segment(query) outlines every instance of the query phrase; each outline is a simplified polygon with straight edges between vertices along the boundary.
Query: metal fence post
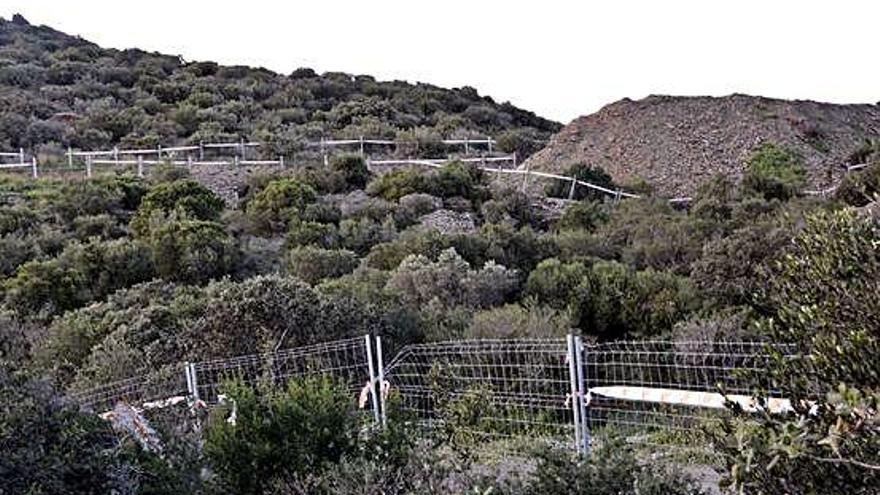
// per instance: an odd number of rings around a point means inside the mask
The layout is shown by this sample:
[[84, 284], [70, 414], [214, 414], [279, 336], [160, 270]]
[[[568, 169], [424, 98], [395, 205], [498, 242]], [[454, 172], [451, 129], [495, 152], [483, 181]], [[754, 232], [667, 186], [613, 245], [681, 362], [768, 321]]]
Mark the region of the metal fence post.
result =
[[37, 161], [36, 157], [32, 157], [32, 174], [34, 179], [38, 179], [38, 174]]
[[585, 385], [584, 354], [585, 350], [581, 336], [575, 336], [575, 343], [576, 370], [578, 385], [578, 402], [581, 431], [581, 441], [580, 452], [584, 455], [588, 455], [590, 451], [591, 441], [586, 400], [588, 391]]
[[378, 377], [378, 387], [380, 411], [381, 426], [385, 427], [387, 423], [387, 415], [385, 397], [383, 387], [385, 382], [383, 352], [382, 348], [381, 337], [377, 335], [375, 338], [376, 353], [377, 357]]
[[73, 153], [72, 149], [69, 145], [67, 154], [68, 160], [68, 166], [71, 170], [73, 167]]
[[92, 155], [87, 155], [86, 158], [86, 169], [87, 177], [92, 177]]
[[571, 200], [574, 198], [575, 191], [577, 183], [577, 179], [573, 176], [571, 179], [571, 187], [569, 192], [568, 199]]
[[137, 159], [137, 171], [138, 177], [143, 177], [144, 175], [143, 160], [143, 156], [138, 154]]
[[577, 398], [578, 396], [578, 385], [576, 367], [577, 369], [577, 361], [575, 347], [575, 340], [573, 335], [569, 334], [567, 337], [567, 359], [569, 366], [569, 376], [570, 388], [569, 397], [572, 409], [574, 432], [574, 446], [576, 451], [579, 452], [582, 444], [581, 440], [580, 421], [580, 410]]
[[191, 402], [192, 403], [199, 401], [199, 397], [197, 376], [196, 372], [195, 363], [191, 363], [187, 361], [185, 364], [185, 370], [186, 370], [188, 394]]
[[379, 406], [376, 394], [376, 377], [373, 359], [372, 344], [370, 335], [368, 334], [364, 336], [365, 340], [365, 347], [367, 355], [369, 379], [369, 392], [375, 422], [380, 424], [380, 417]]

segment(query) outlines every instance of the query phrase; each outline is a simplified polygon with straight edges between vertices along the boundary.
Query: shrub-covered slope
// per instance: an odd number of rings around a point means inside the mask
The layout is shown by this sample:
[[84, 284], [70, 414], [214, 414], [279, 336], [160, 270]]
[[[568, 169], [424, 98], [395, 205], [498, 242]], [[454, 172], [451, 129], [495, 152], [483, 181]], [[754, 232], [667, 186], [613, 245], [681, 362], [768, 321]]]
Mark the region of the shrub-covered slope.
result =
[[469, 87], [446, 89], [426, 84], [412, 84], [401, 81], [380, 82], [369, 76], [340, 73], [317, 74], [310, 69], [299, 69], [286, 76], [261, 68], [222, 66], [212, 62], [188, 62], [177, 56], [134, 50], [107, 49], [44, 26], [32, 26], [20, 15], [9, 21], [0, 18], [0, 148], [35, 147], [44, 152], [57, 151], [66, 146], [88, 149], [118, 145], [131, 146], [251, 138], [269, 143], [266, 153], [275, 156], [297, 149], [303, 140], [324, 136], [397, 138], [402, 131], [411, 137], [452, 136], [499, 136], [502, 148], [527, 154], [536, 149], [560, 125], [507, 103], [498, 103]]

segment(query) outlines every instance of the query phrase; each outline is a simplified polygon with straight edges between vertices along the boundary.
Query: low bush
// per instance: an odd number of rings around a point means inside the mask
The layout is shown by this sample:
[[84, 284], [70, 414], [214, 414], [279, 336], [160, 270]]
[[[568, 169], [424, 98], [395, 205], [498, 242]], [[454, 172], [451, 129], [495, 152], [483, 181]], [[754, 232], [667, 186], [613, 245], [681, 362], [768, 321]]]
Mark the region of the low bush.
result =
[[285, 231], [289, 222], [299, 217], [308, 205], [316, 201], [316, 191], [311, 187], [293, 179], [281, 179], [270, 182], [247, 203], [246, 212], [253, 225], [255, 232], [262, 234], [271, 234]]
[[743, 186], [746, 191], [762, 196], [766, 199], [778, 199], [784, 201], [798, 195], [806, 184], [806, 170], [803, 164], [802, 158], [790, 150], [769, 143], [761, 146], [747, 161], [745, 173], [743, 177]]
[[291, 379], [285, 388], [268, 387], [258, 390], [236, 382], [225, 385], [223, 392], [227, 398], [226, 404], [213, 412], [205, 434], [205, 453], [212, 467], [220, 479], [220, 488], [234, 493], [261, 495], [274, 483], [289, 484], [303, 481], [310, 476], [318, 476], [332, 464], [338, 462], [347, 454], [354, 453], [359, 426], [359, 419], [346, 389], [324, 378]]
[[346, 250], [334, 250], [308, 246], [294, 248], [288, 254], [285, 267], [287, 273], [296, 276], [310, 284], [315, 284], [329, 278], [336, 278], [351, 272], [356, 268], [359, 262], [357, 255], [353, 252]]

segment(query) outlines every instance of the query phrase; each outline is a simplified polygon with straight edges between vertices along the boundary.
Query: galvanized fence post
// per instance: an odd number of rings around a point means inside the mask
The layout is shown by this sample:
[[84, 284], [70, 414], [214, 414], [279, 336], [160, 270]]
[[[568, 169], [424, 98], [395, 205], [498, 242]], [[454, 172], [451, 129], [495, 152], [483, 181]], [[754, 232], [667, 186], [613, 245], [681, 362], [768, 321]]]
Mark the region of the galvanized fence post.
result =
[[579, 394], [577, 372], [577, 363], [575, 339], [570, 333], [567, 337], [567, 359], [569, 367], [569, 381], [570, 385], [569, 398], [572, 410], [572, 416], [574, 431], [574, 446], [576, 451], [580, 453], [581, 445], [580, 409], [577, 398]]
[[588, 411], [586, 402], [588, 393], [588, 390], [585, 385], [585, 349], [581, 336], [575, 336], [576, 369], [578, 385], [578, 400], [579, 414], [581, 429], [581, 445], [579, 450], [581, 454], [586, 455], [590, 454], [591, 439], [588, 416]]
[[387, 423], [387, 416], [385, 396], [383, 388], [385, 383], [384, 368], [383, 352], [382, 348], [381, 337], [377, 335], [375, 339], [378, 373], [378, 387], [381, 424], [384, 428]]
[[380, 414], [376, 391], [376, 377], [373, 359], [371, 336], [368, 334], [364, 336], [365, 340], [365, 346], [368, 364], [369, 382], [369, 393], [374, 419], [377, 424], [380, 423]]
[[185, 364], [185, 371], [187, 383], [188, 395], [191, 404], [195, 404], [199, 400], [198, 385], [195, 364], [187, 361]]

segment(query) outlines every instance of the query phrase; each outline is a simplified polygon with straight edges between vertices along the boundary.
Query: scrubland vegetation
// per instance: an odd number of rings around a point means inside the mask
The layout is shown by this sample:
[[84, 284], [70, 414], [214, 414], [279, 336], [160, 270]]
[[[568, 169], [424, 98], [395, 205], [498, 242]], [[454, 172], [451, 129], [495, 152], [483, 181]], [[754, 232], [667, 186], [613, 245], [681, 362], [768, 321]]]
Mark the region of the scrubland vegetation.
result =
[[[728, 483], [749, 493], [833, 493], [832, 487], [851, 486], [849, 493], [870, 493], [877, 480], [878, 297], [880, 227], [870, 210], [855, 210], [876, 194], [877, 165], [849, 176], [834, 199], [801, 197], [797, 156], [770, 145], [754, 155], [741, 186], [719, 178], [709, 182], [686, 210], [657, 199], [610, 201], [588, 196], [570, 205], [560, 217], [539, 206], [539, 201], [456, 162], [436, 171], [403, 169], [374, 178], [357, 156], [339, 157], [326, 171], [302, 170], [281, 176], [252, 176], [241, 205], [233, 210], [182, 171], [159, 170], [147, 181], [118, 174], [75, 182], [3, 180], [0, 212], [2, 275], [2, 404], [3, 490], [9, 493], [102, 492], [120, 488], [140, 493], [426, 493], [467, 491], [501, 493], [635, 493], [699, 493], [671, 464], [644, 466], [633, 446], [606, 439], [589, 461], [577, 461], [551, 451], [533, 453], [529, 476], [504, 478], [475, 466], [474, 448], [481, 440], [456, 433], [415, 434], [403, 417], [383, 431], [366, 431], [336, 383], [328, 381], [293, 381], [285, 390], [262, 390], [231, 384], [228, 394], [237, 400], [237, 427], [228, 425], [223, 407], [204, 419], [202, 430], [172, 433], [165, 453], [160, 458], [114, 436], [103, 422], [64, 398], [64, 393], [194, 360], [245, 354], [371, 333], [382, 334], [392, 348], [408, 343], [450, 339], [560, 336], [572, 331], [597, 341], [650, 338], [689, 340], [753, 339], [809, 346], [814, 357], [806, 361], [779, 360], [769, 372], [788, 397], [809, 399], [813, 412], [795, 419], [773, 416], [732, 419], [714, 442], [723, 455]], [[470, 214], [477, 222], [471, 232], [444, 233], [422, 225], [420, 218], [439, 209]], [[579, 164], [571, 172], [601, 178], [601, 172]], [[157, 427], [172, 432], [182, 423], [157, 419]]]
[[[558, 203], [454, 160], [437, 170], [401, 169], [374, 176], [359, 155], [335, 156], [326, 167], [294, 166], [275, 174], [252, 173], [233, 208], [183, 169], [159, 165], [144, 179], [120, 173], [71, 180], [0, 177], [0, 494], [542, 494], [698, 494], [705, 489], [691, 468], [697, 463], [723, 474], [722, 486], [741, 494], [877, 494], [880, 481], [880, 159], [877, 142], [868, 141], [852, 155], [868, 168], [848, 174], [831, 198], [803, 195], [806, 175], [800, 155], [770, 142], [750, 156], [742, 182], [718, 176], [704, 184], [690, 203], [673, 205], [640, 183], [643, 199], [615, 200], [581, 187], [561, 212]], [[734, 406], [711, 430], [694, 432], [711, 459], [659, 456], [614, 430], [595, 431], [593, 454], [581, 458], [529, 438], [499, 441], [473, 428], [493, 411], [479, 388], [436, 402], [442, 426], [426, 432], [389, 396], [387, 428], [377, 428], [355, 408], [352, 392], [330, 378], [302, 378], [278, 387], [232, 381], [225, 385], [226, 402], [209, 411], [178, 407], [145, 413], [165, 445], [161, 451], [145, 447], [76, 402], [76, 392], [143, 373], [168, 373], [177, 363], [249, 354], [368, 334], [381, 335], [389, 352], [408, 344], [456, 339], [561, 337], [572, 332], [597, 343], [631, 338], [716, 342], [746, 340], [790, 345], [809, 356], [796, 360], [778, 352], [754, 382], [792, 400], [794, 414], [748, 414]], [[47, 163], [59, 162], [65, 149], [257, 139], [270, 156], [301, 152], [304, 141], [325, 136], [394, 138], [402, 154], [446, 155], [440, 138], [496, 135], [500, 149], [529, 156], [559, 125], [463, 88], [454, 90], [302, 69], [288, 75], [129, 50], [108, 50], [18, 18], [0, 23], [0, 149], [26, 147]], [[612, 177], [591, 163], [566, 163], [568, 175], [616, 190]], [[546, 197], [568, 199], [569, 183], [543, 184]]]

